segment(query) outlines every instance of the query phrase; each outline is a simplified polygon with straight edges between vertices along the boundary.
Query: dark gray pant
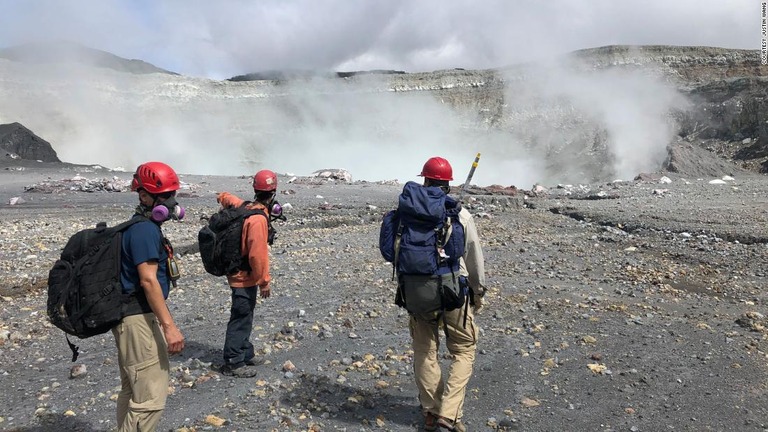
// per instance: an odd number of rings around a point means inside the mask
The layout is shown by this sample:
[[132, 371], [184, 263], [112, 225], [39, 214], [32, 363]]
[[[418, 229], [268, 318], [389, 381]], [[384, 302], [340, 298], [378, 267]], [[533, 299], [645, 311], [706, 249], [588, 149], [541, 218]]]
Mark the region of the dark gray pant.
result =
[[244, 362], [254, 357], [254, 347], [250, 341], [250, 337], [252, 330], [254, 310], [258, 294], [258, 286], [244, 288], [231, 288], [232, 294], [232, 302], [229, 321], [227, 327], [226, 335], [223, 353], [224, 360], [226, 364], [236, 367], [242, 366]]

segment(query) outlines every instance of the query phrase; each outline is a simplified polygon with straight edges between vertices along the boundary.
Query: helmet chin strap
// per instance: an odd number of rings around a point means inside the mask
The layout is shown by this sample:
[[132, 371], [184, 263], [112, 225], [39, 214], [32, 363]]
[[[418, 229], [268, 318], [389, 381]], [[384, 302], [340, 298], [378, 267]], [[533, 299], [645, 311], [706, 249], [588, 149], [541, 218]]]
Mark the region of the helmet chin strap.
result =
[[135, 214], [141, 215], [147, 217], [151, 217], [151, 213], [157, 201], [157, 197], [149, 193], [142, 189], [142, 191], [150, 196], [153, 200], [150, 206], [145, 205], [142, 201], [140, 196], [139, 202], [135, 209]]
[[144, 216], [148, 217], [151, 215], [151, 211], [152, 209], [141, 203], [137, 205], [135, 209], [135, 213]]
[[152, 212], [153, 208], [140, 203], [136, 206], [135, 213], [136, 214], [143, 216], [152, 221], [158, 225], [162, 223], [157, 221], [152, 218]]

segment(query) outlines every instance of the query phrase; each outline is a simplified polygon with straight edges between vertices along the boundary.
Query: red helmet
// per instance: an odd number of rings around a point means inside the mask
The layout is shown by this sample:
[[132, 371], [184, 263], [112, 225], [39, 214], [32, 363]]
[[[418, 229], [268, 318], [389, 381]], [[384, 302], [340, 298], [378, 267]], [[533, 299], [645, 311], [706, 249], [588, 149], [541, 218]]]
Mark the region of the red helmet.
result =
[[139, 166], [134, 174], [131, 186], [132, 191], [143, 189], [152, 194], [156, 194], [178, 190], [180, 187], [178, 176], [172, 168], [166, 164], [161, 162], [148, 162]]
[[254, 175], [253, 180], [253, 187], [254, 191], [275, 191], [277, 188], [277, 175], [273, 171], [269, 170], [261, 170]]
[[441, 157], [431, 157], [424, 165], [422, 171], [419, 175], [430, 179], [438, 180], [451, 181], [453, 180], [452, 172], [452, 168], [449, 162], [445, 159]]

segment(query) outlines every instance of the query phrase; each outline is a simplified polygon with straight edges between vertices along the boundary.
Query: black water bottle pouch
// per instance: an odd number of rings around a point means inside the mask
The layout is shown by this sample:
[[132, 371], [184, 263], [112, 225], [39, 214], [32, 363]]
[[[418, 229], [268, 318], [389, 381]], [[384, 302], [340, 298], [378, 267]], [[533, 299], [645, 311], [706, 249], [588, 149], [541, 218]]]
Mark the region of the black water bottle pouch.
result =
[[466, 286], [463, 287], [460, 281], [461, 277], [456, 277], [451, 274], [441, 276], [440, 292], [442, 304], [442, 309], [448, 311], [454, 310], [460, 308], [464, 305], [466, 297]]

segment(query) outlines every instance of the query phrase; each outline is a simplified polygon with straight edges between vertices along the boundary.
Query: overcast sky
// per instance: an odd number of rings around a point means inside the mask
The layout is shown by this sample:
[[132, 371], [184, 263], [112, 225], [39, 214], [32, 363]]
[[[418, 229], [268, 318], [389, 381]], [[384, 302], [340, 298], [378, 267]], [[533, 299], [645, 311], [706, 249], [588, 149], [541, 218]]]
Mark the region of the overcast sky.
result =
[[127, 58], [142, 59], [163, 68], [187, 75], [221, 78], [257, 71], [284, 69], [344, 70], [395, 69], [413, 72], [452, 68], [489, 68], [537, 59], [574, 50], [614, 44], [704, 45], [731, 48], [759, 49], [760, 43], [759, 0], [651, 0], [640, 2], [609, 0], [379, 0], [215, 0], [0, 0], [0, 48], [40, 39], [68, 39]]

